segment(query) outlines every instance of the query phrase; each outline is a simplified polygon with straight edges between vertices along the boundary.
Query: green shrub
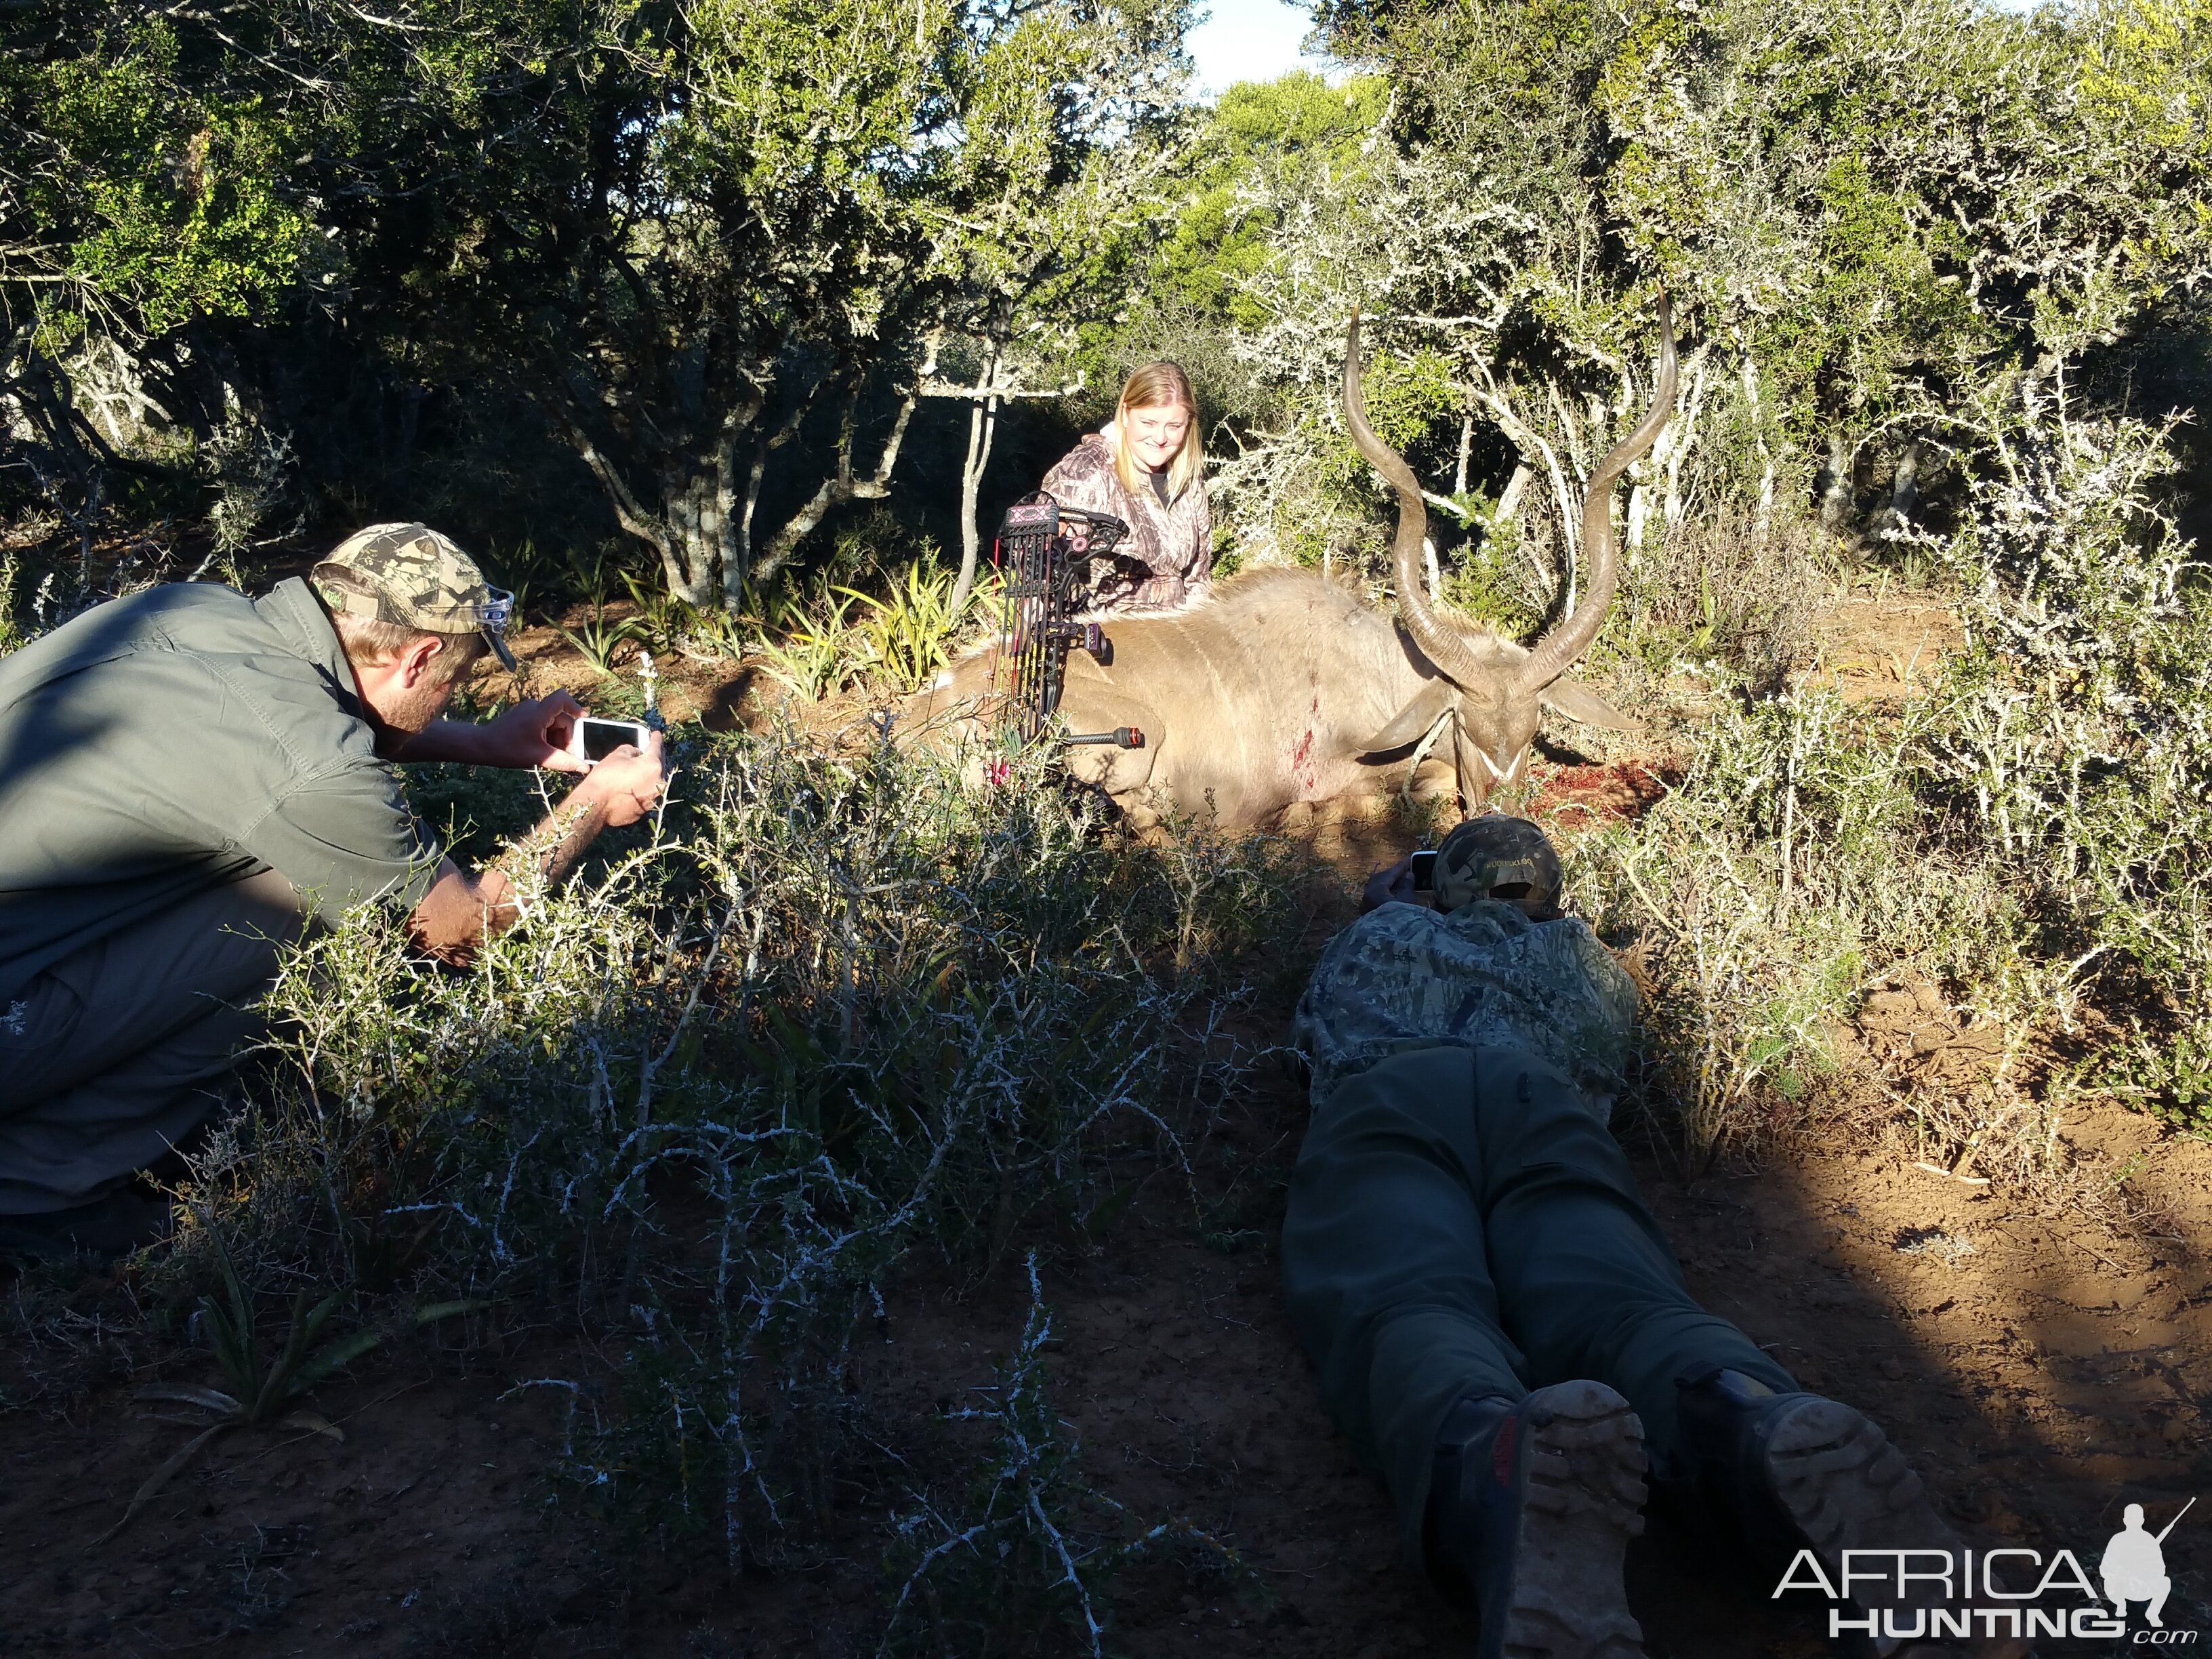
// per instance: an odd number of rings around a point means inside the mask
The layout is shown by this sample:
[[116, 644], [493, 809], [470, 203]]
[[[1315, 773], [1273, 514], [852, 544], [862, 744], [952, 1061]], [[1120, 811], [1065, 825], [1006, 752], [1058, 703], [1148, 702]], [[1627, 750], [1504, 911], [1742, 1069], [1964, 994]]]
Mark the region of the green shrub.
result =
[[854, 1334], [919, 1260], [980, 1275], [1024, 1240], [1080, 1251], [1119, 1206], [1107, 1155], [1148, 1151], [1187, 1184], [1186, 1141], [1206, 1127], [1236, 1069], [1223, 1063], [1215, 1020], [1236, 963], [1288, 925], [1281, 854], [1256, 842], [1152, 850], [1117, 846], [1030, 760], [1013, 786], [972, 793], [951, 763], [884, 746], [843, 756], [782, 737], [732, 737], [685, 753], [665, 820], [616, 838], [567, 893], [530, 896], [528, 918], [459, 973], [402, 950], [392, 920], [360, 915], [304, 947], [284, 969], [270, 1083], [205, 1156], [186, 1190], [187, 1224], [155, 1274], [178, 1300], [212, 1280], [217, 1239], [268, 1279], [301, 1275], [347, 1292], [492, 1296], [568, 1310], [622, 1331], [623, 1405], [574, 1440], [568, 1468], [594, 1498], [663, 1536], [712, 1538], [728, 1563], [796, 1559], [828, 1513], [827, 1486], [860, 1404], [841, 1383]]
[[2121, 1036], [2089, 1069], [2092, 1079], [2188, 1128], [2212, 1130], [2212, 581], [2161, 502], [2176, 468], [2172, 428], [2069, 413], [2061, 384], [2040, 389], [2031, 378], [1987, 421], [1996, 465], [1978, 486], [1978, 516], [1944, 550], [1968, 592], [1966, 615], [1978, 649], [1952, 681], [1944, 728], [1931, 743], [1931, 769], [2051, 927], [2051, 939]]
[[2200, 1133], [2212, 1123], [2212, 586], [2158, 502], [2171, 434], [2136, 422], [2072, 418], [2026, 394], [1989, 424], [1990, 473], [1976, 484], [1978, 514], [1937, 550], [1960, 582], [1972, 648], [1951, 659], [1931, 695], [1894, 711], [1818, 694], [1749, 695], [1691, 728], [1686, 775], [1647, 817], [1587, 839], [1578, 857], [1581, 901], [1601, 926], [1637, 939], [1651, 976], [1646, 1104], [1698, 1160], [1803, 1117], [1832, 1060], [1830, 1041], [1869, 988], [1911, 976], [1940, 982], [2005, 1033], [1994, 1078], [1978, 1091], [1918, 1086], [1899, 1112], [1927, 1152], [2038, 1182], [2053, 1174], [2056, 1109], [2071, 1091], [2103, 1089]]
[[1992, 998], [2017, 984], [2025, 927], [2018, 902], [1972, 852], [1947, 846], [1942, 822], [1917, 793], [1916, 746], [1924, 736], [1923, 717], [1847, 706], [1831, 693], [1809, 693], [1729, 707], [1698, 729], [1686, 776], [1647, 816], [1584, 838], [1571, 861], [1570, 888], [1600, 932], [1634, 946], [1646, 974], [1644, 1103], [1700, 1165], [1725, 1147], [1753, 1151], [1777, 1126], [1802, 1120], [1820, 1080], [1835, 1071], [1834, 1034], [1869, 987], [1897, 974], [1964, 980]]
[[1214, 1568], [1246, 1572], [1232, 1549], [1182, 1520], [1139, 1528], [1121, 1505], [1089, 1487], [1079, 1468], [1080, 1449], [1051, 1403], [1043, 1361], [1052, 1325], [1032, 1254], [1027, 1265], [1030, 1303], [1019, 1343], [985, 1394], [990, 1403], [948, 1413], [948, 1421], [987, 1428], [990, 1438], [978, 1448], [964, 1502], [939, 1503], [915, 1492], [912, 1509], [893, 1519], [892, 1577], [900, 1583], [878, 1652], [925, 1654], [1103, 1653], [1113, 1613], [1108, 1595], [1116, 1573], [1140, 1558], [1176, 1553]]

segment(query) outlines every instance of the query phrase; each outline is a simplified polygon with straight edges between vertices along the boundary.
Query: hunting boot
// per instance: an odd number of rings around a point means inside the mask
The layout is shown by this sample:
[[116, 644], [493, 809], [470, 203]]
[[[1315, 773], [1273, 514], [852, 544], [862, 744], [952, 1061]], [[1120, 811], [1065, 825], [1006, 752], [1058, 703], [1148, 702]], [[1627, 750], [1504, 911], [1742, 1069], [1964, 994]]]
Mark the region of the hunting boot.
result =
[[[1936, 1510], [1922, 1482], [1874, 1422], [1846, 1405], [1807, 1392], [1780, 1392], [1734, 1370], [1721, 1369], [1678, 1382], [1680, 1439], [1692, 1468], [1685, 1481], [1668, 1481], [1662, 1489], [1678, 1503], [1686, 1500], [1698, 1517], [1721, 1529], [1730, 1556], [1764, 1577], [1759, 1593], [1766, 1595], [1803, 1549], [1812, 1550], [1838, 1589], [1844, 1551], [1943, 1550], [1955, 1564], [1963, 1543]], [[1861, 1579], [1851, 1586], [1855, 1605], [1878, 1621], [1873, 1650], [1887, 1658], [1966, 1652], [1987, 1659], [2024, 1651], [2025, 1644], [1983, 1641], [1942, 1647], [1911, 1639], [1927, 1625], [1925, 1608], [1943, 1604], [1940, 1584], [1914, 1583], [1909, 1596]]]
[[1622, 1567], [1628, 1540], [1642, 1532], [1647, 1462], [1639, 1421], [1620, 1395], [1596, 1382], [1574, 1381], [1539, 1389], [1517, 1402], [1498, 1397], [1463, 1399], [1452, 1407], [1438, 1436], [1424, 1537], [1429, 1573], [1449, 1599], [1473, 1608], [1480, 1623], [1475, 1659], [1643, 1659], [1641, 1632], [1627, 1607]]

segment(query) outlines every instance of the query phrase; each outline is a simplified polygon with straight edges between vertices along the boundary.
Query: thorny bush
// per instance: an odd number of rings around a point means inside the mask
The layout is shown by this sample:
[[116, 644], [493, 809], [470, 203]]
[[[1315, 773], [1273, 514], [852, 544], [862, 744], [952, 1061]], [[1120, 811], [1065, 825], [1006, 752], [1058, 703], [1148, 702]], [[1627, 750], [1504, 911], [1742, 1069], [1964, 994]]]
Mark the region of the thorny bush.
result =
[[1643, 1103], [1654, 1121], [1700, 1165], [1725, 1147], [1746, 1152], [1823, 1103], [1843, 1062], [1838, 1048], [1863, 995], [1889, 979], [1918, 978], [1966, 986], [1982, 1018], [2008, 1018], [2033, 1007], [2046, 984], [2019, 900], [1972, 845], [1954, 845], [1920, 793], [1926, 706], [1897, 715], [1845, 705], [1832, 693], [1809, 692], [1726, 707], [1703, 726], [1685, 777], [1645, 817], [1583, 838], [1570, 860], [1569, 889], [1600, 933], [1627, 947], [1644, 981]]
[[1737, 698], [1693, 730], [1686, 776], [1647, 817], [1584, 840], [1572, 884], [1597, 926], [1635, 942], [1648, 979], [1646, 1101], [1696, 1158], [1803, 1119], [1868, 993], [1909, 980], [1944, 987], [1952, 1025], [1979, 1029], [1990, 1064], [1970, 1085], [1923, 1079], [1891, 1100], [1921, 1155], [2034, 1187], [2059, 1174], [2058, 1113], [2084, 1089], [2113, 1093], [2201, 1133], [2212, 1123], [2212, 584], [2160, 504], [2172, 433], [2125, 420], [2069, 416], [2062, 387], [2024, 380], [1972, 422], [1977, 513], [1928, 550], [1956, 575], [1971, 641], [1929, 696], [1890, 712], [1808, 691]]
[[[589, 1376], [532, 1379], [565, 1395], [571, 1426], [564, 1472], [622, 1517], [669, 1540], [705, 1535], [732, 1568], [803, 1558], [820, 1543], [842, 1449], [870, 1406], [847, 1387], [853, 1342], [885, 1321], [904, 1273], [933, 1259], [959, 1277], [981, 1275], [1019, 1241], [1072, 1247], [1111, 1193], [1107, 1158], [1146, 1150], [1183, 1180], [1240, 1069], [1219, 1022], [1241, 994], [1227, 975], [1286, 918], [1285, 871], [1267, 843], [1190, 843], [1165, 854], [1119, 845], [1030, 760], [1007, 787], [966, 792], [952, 764], [878, 743], [842, 755], [785, 736], [689, 744], [665, 819], [617, 839], [568, 892], [527, 895], [527, 917], [463, 972], [427, 963], [399, 947], [392, 919], [357, 914], [311, 940], [288, 963], [274, 1000], [286, 1018], [253, 1103], [204, 1155], [185, 1191], [185, 1226], [155, 1276], [182, 1296], [227, 1249], [265, 1283], [289, 1278], [374, 1295], [404, 1288], [531, 1301], [616, 1330], [626, 1352], [617, 1404]], [[489, 793], [485, 809], [520, 826], [532, 805]]]
[[1183, 1556], [1206, 1571], [1240, 1572], [1258, 1599], [1268, 1593], [1227, 1545], [1184, 1522], [1168, 1522], [1135, 1531], [1123, 1506], [1088, 1487], [1079, 1475], [1079, 1448], [1057, 1415], [1048, 1391], [1043, 1356], [1052, 1329], [1033, 1251], [1027, 1262], [1030, 1305], [1020, 1341], [985, 1394], [988, 1403], [946, 1413], [950, 1422], [988, 1428], [993, 1443], [966, 1504], [949, 1518], [928, 1492], [912, 1491], [908, 1511], [895, 1518], [893, 1563], [905, 1567], [879, 1652], [996, 1654], [1036, 1650], [1102, 1655], [1112, 1608], [1096, 1591], [1120, 1569], [1145, 1556]]
[[2087, 1079], [2197, 1130], [2212, 1129], [2212, 574], [2161, 504], [2177, 467], [2171, 428], [2069, 411], [2064, 378], [2022, 376], [2008, 398], [1976, 413], [1976, 423], [1996, 463], [1978, 489], [1979, 512], [1945, 550], [1967, 590], [1966, 614], [1978, 649], [1956, 680], [1936, 763], [2000, 859], [2046, 917], [2055, 940], [2093, 984], [2099, 1015], [2117, 1036], [2085, 1064]]

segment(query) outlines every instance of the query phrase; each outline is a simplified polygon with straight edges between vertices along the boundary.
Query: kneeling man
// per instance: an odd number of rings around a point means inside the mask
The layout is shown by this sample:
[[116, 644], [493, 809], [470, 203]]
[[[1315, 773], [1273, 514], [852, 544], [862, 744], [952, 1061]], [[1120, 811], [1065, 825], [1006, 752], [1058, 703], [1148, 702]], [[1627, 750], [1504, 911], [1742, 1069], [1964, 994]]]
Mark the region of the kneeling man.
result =
[[1335, 1420], [1396, 1500], [1407, 1558], [1478, 1620], [1480, 1659], [1634, 1659], [1644, 1651], [1622, 1586], [1623, 1553], [1642, 1522], [1648, 1480], [1716, 1525], [1738, 1562], [1783, 1565], [1809, 1547], [1833, 1570], [1846, 1548], [1956, 1547], [1953, 1534], [1881, 1430], [1850, 1407], [1808, 1393], [1737, 1328], [1698, 1307], [1607, 1123], [1632, 1041], [1637, 996], [1630, 980], [1582, 921], [1561, 916], [1559, 861], [1539, 829], [1522, 820], [1492, 815], [1462, 824], [1444, 840], [1435, 863], [1434, 910], [1417, 904], [1403, 864], [1370, 883], [1370, 911], [1326, 949], [1298, 1009], [1296, 1036], [1312, 1065], [1313, 1120], [1291, 1182], [1282, 1250], [1288, 1308]]
[[129, 1183], [194, 1137], [222, 1104], [234, 1053], [262, 1028], [257, 1005], [274, 980], [280, 948], [309, 927], [371, 902], [400, 906], [422, 947], [456, 962], [516, 918], [515, 886], [561, 878], [600, 827], [635, 823], [661, 792], [661, 755], [625, 749], [596, 765], [539, 828], [481, 875], [461, 870], [410, 814], [392, 762], [422, 760], [584, 770], [562, 750], [580, 706], [564, 692], [522, 705], [482, 726], [440, 719], [457, 687], [487, 647], [514, 665], [502, 636], [512, 604], [449, 539], [420, 523], [372, 526], [258, 600], [214, 584], [170, 584], [100, 605], [0, 660], [0, 1249], [118, 1254], [159, 1236], [164, 1212]]
[[2146, 1601], [2145, 1618], [2151, 1628], [2162, 1628], [2162, 1610], [2172, 1586], [2162, 1559], [2162, 1534], [2154, 1537], [2144, 1530], [2144, 1510], [2140, 1504], [2129, 1504], [2124, 1510], [2124, 1529], [2112, 1537], [2100, 1562], [2100, 1574], [2106, 1595], [2119, 1618], [2125, 1620], [2129, 1601]]

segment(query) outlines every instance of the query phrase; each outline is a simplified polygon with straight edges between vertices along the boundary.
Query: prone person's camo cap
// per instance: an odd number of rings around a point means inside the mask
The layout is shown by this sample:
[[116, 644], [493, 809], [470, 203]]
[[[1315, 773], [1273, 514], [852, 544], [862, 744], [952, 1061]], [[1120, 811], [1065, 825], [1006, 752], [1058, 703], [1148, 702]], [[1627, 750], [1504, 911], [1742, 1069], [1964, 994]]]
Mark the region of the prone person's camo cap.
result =
[[1540, 829], [1528, 820], [1492, 812], [1463, 822], [1449, 833], [1439, 847], [1431, 886], [1437, 909], [1449, 912], [1479, 899], [1495, 898], [1514, 904], [1538, 921], [1558, 915], [1564, 874], [1558, 854]]
[[319, 597], [335, 611], [447, 635], [481, 633], [510, 672], [517, 666], [503, 635], [514, 611], [512, 593], [490, 586], [476, 563], [447, 537], [420, 522], [373, 525], [349, 537], [313, 568], [311, 579]]

